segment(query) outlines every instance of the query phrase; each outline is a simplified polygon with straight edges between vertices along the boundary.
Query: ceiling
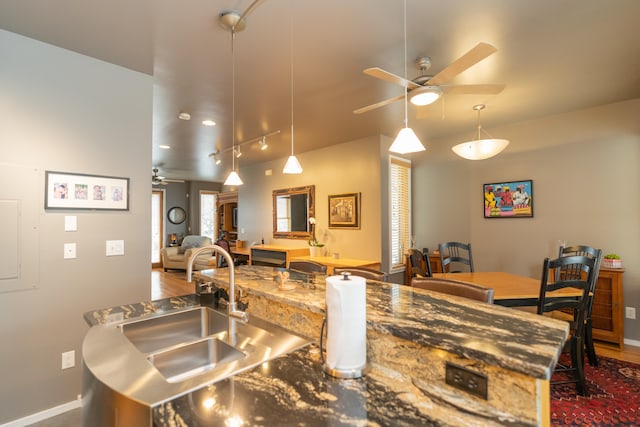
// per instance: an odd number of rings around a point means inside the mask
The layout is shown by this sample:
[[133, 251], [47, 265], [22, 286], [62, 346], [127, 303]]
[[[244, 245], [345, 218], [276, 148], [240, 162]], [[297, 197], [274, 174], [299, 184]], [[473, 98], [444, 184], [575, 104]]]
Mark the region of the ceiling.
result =
[[[403, 2], [387, 0], [261, 0], [246, 18], [246, 29], [237, 33], [235, 44], [235, 73], [232, 73], [231, 33], [219, 24], [218, 14], [228, 10], [245, 11], [253, 0], [119, 0], [101, 1], [71, 0], [0, 0], [0, 24], [1, 28], [153, 76], [153, 163], [165, 177], [195, 180], [222, 181], [230, 169], [234, 102], [235, 106], [235, 143], [242, 143], [277, 131], [266, 140], [270, 148], [261, 152], [257, 143], [243, 144], [240, 166], [282, 158], [282, 164], [291, 151], [292, 115], [296, 154], [377, 134], [394, 136], [403, 125], [404, 103], [399, 102], [362, 114], [352, 114], [354, 109], [404, 93], [402, 87], [362, 74], [364, 68], [379, 67], [404, 77]], [[558, 113], [640, 97], [640, 2], [636, 0], [547, 0], [525, 1], [501, 0], [407, 0], [407, 78], [419, 76], [413, 60], [427, 54], [432, 60], [431, 74], [437, 73], [481, 41], [497, 47], [497, 52], [452, 79], [451, 84], [503, 83], [507, 87], [498, 95], [448, 95], [427, 108], [409, 106], [409, 124], [431, 151], [442, 147], [430, 147], [430, 141], [456, 135], [469, 139], [474, 135], [477, 115], [472, 106], [483, 102], [482, 123], [484, 129]], [[217, 149], [226, 150], [218, 167], [208, 155]], [[209, 117], [218, 125], [206, 128], [200, 122]], [[190, 122], [176, 118], [181, 111], [191, 114]], [[530, 149], [513, 142], [506, 150]], [[165, 143], [170, 150], [158, 148]], [[235, 97], [232, 89], [235, 75]]]

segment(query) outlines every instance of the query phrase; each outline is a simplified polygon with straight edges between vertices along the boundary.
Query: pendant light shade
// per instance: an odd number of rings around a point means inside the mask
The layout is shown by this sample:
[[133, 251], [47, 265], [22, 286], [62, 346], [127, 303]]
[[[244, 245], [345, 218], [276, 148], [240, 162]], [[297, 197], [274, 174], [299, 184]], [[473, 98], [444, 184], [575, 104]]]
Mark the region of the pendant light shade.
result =
[[[404, 128], [400, 130], [397, 136], [389, 149], [389, 151], [402, 154], [424, 151], [425, 148], [418, 138], [414, 131], [408, 127], [408, 101], [407, 88], [405, 85], [404, 94]], [[405, 81], [407, 78], [407, 50], [406, 7], [406, 0], [404, 2], [404, 73]]]
[[389, 149], [389, 151], [401, 154], [413, 153], [414, 152], [424, 151], [425, 148], [420, 141], [415, 133], [411, 128], [405, 127], [399, 131], [397, 136]]
[[459, 156], [469, 160], [483, 160], [492, 157], [496, 155], [506, 148], [509, 143], [509, 141], [505, 139], [484, 139], [480, 140], [475, 140], [459, 144], [453, 147], [452, 150]]
[[288, 159], [283, 170], [284, 175], [285, 174], [301, 174], [302, 172], [302, 168], [299, 162], [296, 157], [297, 156], [291, 155]]
[[[469, 160], [481, 160], [493, 157], [505, 149], [508, 145], [509, 141], [505, 139], [500, 139], [492, 138], [487, 132], [482, 129], [480, 122], [480, 111], [485, 108], [485, 104], [480, 104], [473, 107], [474, 110], [478, 111], [477, 132], [477, 138], [470, 141], [455, 145], [452, 150], [459, 156]], [[490, 138], [481, 139], [481, 132], [484, 131]]]
[[231, 186], [236, 186], [243, 185], [243, 182], [236, 171], [232, 170], [225, 180], [224, 185]]

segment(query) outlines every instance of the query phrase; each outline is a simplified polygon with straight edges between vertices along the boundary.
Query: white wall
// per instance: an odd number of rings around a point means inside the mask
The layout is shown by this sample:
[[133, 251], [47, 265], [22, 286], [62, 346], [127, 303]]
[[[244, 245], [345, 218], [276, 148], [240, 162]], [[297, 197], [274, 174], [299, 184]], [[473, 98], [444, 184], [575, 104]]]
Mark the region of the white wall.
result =
[[[34, 285], [20, 291], [4, 292], [0, 282], [0, 355], [0, 424], [75, 400], [81, 389], [81, 342], [88, 328], [82, 316], [88, 310], [150, 299], [150, 196], [152, 92], [153, 86], [151, 77], [0, 30], [0, 118], [0, 160], [2, 169], [16, 171], [14, 178], [0, 186], [0, 199], [6, 199], [10, 189], [20, 188], [25, 207], [37, 212], [25, 212], [35, 218], [38, 238], [35, 243], [24, 241], [29, 265], [35, 265], [30, 272], [35, 278]], [[44, 211], [44, 170], [130, 177], [130, 210], [123, 212], [89, 211]], [[105, 257], [106, 239], [124, 239], [126, 256]], [[61, 352], [76, 351], [76, 368], [61, 371]], [[63, 260], [63, 245], [67, 242], [77, 243], [77, 259]], [[64, 215], [77, 215], [78, 231], [72, 233], [64, 231]]]
[[[238, 205], [239, 239], [251, 242], [260, 242], [263, 237], [266, 243], [294, 247], [308, 246], [306, 240], [273, 239], [272, 234], [273, 229], [272, 216], [272, 191], [278, 189], [315, 185], [316, 202], [315, 207], [317, 223], [317, 238], [324, 243], [327, 253], [339, 252], [340, 257], [376, 260], [380, 260], [382, 247], [380, 230], [381, 218], [381, 189], [379, 148], [380, 140], [378, 136], [331, 146], [323, 149], [297, 155], [303, 169], [302, 175], [285, 175], [281, 173], [286, 159], [241, 168], [239, 172], [245, 185], [238, 187]], [[361, 226], [360, 230], [328, 229], [328, 195], [350, 193], [361, 192]], [[272, 176], [264, 176], [267, 169], [272, 171]]]
[[[414, 226], [419, 246], [435, 247], [439, 241], [456, 240], [472, 242], [475, 268], [480, 271], [506, 271], [538, 278], [543, 259], [556, 253], [559, 238], [573, 244], [586, 244], [602, 248], [607, 253], [613, 252], [622, 256], [625, 268], [624, 279], [624, 305], [640, 307], [640, 159], [640, 99], [629, 101], [563, 114], [491, 130], [492, 135], [509, 138], [512, 144], [503, 154], [484, 161], [431, 161], [426, 154], [415, 164], [413, 200]], [[483, 183], [533, 179], [534, 219], [483, 219]], [[625, 324], [625, 338], [640, 340], [640, 320], [627, 320]], [[538, 142], [540, 148], [524, 152], [520, 147], [524, 142]], [[455, 142], [454, 138], [444, 141], [437, 141], [432, 144], [449, 149]]]

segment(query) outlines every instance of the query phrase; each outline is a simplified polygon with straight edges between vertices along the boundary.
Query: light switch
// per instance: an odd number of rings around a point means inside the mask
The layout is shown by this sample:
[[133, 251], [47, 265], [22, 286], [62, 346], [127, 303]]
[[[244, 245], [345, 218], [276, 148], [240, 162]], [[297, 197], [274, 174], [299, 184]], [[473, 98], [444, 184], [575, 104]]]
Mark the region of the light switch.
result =
[[64, 259], [75, 259], [76, 257], [76, 244], [74, 243], [65, 243], [64, 246]]
[[64, 217], [65, 221], [65, 231], [69, 232], [70, 231], [77, 231], [77, 216], [76, 216], [69, 215]]
[[124, 240], [107, 240], [106, 243], [106, 256], [117, 256], [124, 255]]

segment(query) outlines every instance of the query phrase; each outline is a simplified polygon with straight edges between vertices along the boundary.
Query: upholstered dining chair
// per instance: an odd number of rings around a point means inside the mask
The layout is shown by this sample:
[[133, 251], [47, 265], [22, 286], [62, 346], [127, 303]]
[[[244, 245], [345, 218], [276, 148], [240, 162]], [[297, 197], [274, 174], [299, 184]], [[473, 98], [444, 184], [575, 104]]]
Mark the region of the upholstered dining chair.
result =
[[[590, 291], [593, 281], [598, 279], [595, 275], [596, 259], [583, 256], [567, 256], [551, 260], [547, 257], [543, 263], [539, 297], [537, 309], [538, 314], [542, 314], [569, 310], [573, 311], [573, 321], [570, 321], [570, 336], [563, 349], [563, 353], [570, 352], [570, 364], [558, 363], [553, 373], [564, 375], [560, 380], [552, 380], [550, 384], [576, 383], [577, 392], [583, 396], [586, 391], [586, 384], [584, 370], [584, 362], [586, 318], [586, 314]], [[558, 269], [575, 269], [583, 271], [587, 274], [576, 279], [566, 279], [562, 276], [557, 279], [554, 273]], [[573, 288], [580, 291], [580, 297], [568, 297], [562, 298], [548, 293], [567, 288]]]
[[493, 303], [494, 295], [494, 289], [482, 287], [472, 283], [450, 279], [436, 278], [424, 278], [414, 277], [411, 281], [411, 286], [413, 287], [467, 298], [482, 302]]
[[327, 270], [327, 266], [314, 261], [298, 260], [293, 260], [289, 262], [289, 269], [300, 272], [309, 273], [315, 273], [326, 274]]
[[352, 268], [346, 267], [336, 267], [332, 270], [334, 275], [341, 275], [345, 273], [349, 273], [354, 276], [362, 277], [366, 279], [385, 282], [388, 277], [385, 272], [369, 268], [361, 267]]
[[[231, 253], [231, 249], [229, 241], [223, 238], [218, 240], [217, 240], [215, 244], [221, 247], [230, 254], [234, 262], [234, 266], [246, 264], [246, 261], [239, 259]], [[225, 258], [217, 254], [217, 268], [227, 267], [227, 263]]]
[[[598, 361], [593, 340], [591, 315], [597, 282], [603, 255], [602, 250], [590, 246], [582, 245], [574, 245], [570, 246], [560, 246], [559, 251], [559, 257], [580, 255], [578, 256], [585, 256], [596, 259], [596, 264], [594, 268], [594, 273], [596, 278], [593, 283], [593, 287], [589, 293], [589, 297], [585, 319], [586, 324], [585, 329], [585, 346], [588, 360], [590, 365], [594, 366], [598, 366]], [[577, 268], [580, 266], [571, 265], [555, 271], [557, 281], [561, 277], [567, 280], [572, 279], [580, 279], [583, 272]]]
[[410, 249], [409, 252], [410, 257], [411, 273], [411, 277], [432, 277], [431, 267], [428, 256], [425, 264], [426, 269], [422, 267], [422, 262], [424, 261], [424, 257], [423, 253], [418, 250], [414, 249]]
[[439, 250], [442, 269], [443, 273], [455, 273], [467, 270], [470, 272], [474, 272], [471, 244], [451, 241], [439, 244]]

